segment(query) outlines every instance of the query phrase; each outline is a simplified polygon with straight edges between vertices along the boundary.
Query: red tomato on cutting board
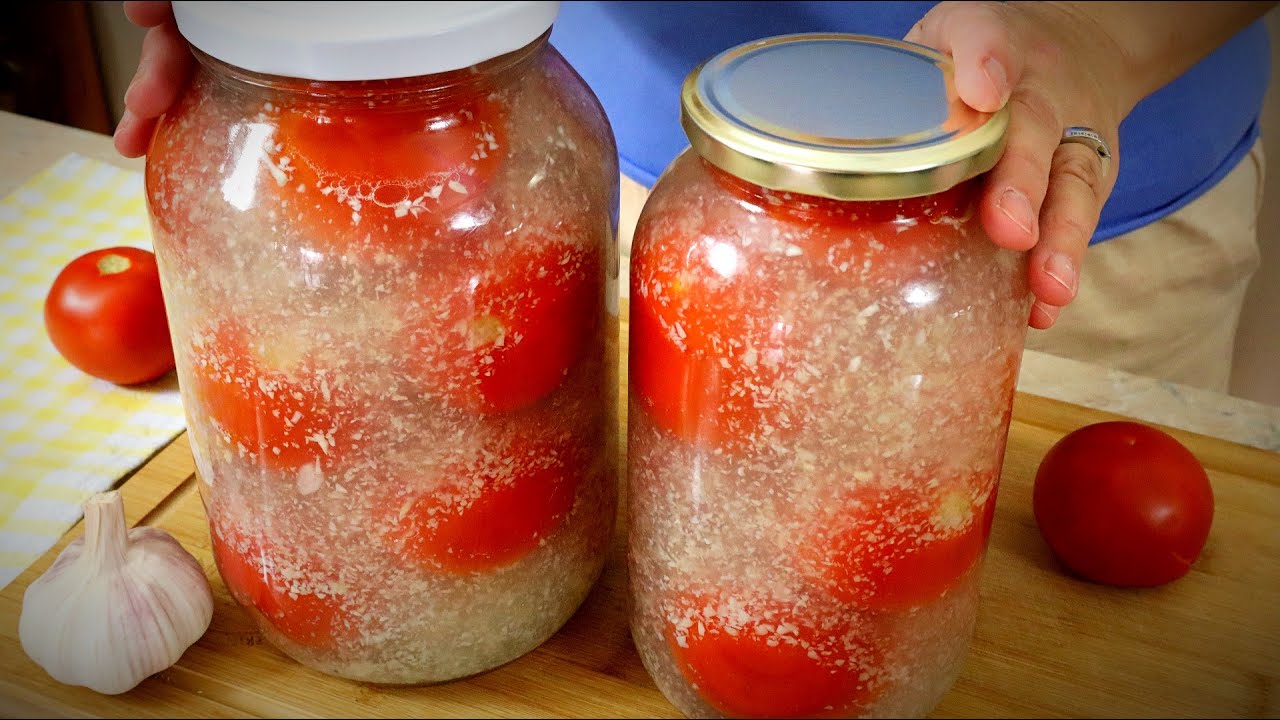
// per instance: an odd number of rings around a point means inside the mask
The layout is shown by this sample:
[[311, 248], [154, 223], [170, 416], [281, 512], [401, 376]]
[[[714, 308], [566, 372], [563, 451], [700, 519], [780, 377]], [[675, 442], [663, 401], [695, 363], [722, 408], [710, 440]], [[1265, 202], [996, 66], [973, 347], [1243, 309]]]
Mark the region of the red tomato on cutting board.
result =
[[1056, 556], [1077, 575], [1099, 583], [1129, 587], [1150, 587], [1170, 582], [1184, 576], [1203, 551], [1212, 523], [1214, 507], [1213, 490], [1203, 466], [1184, 445], [1167, 433], [1136, 421], [1113, 421], [1087, 425], [1069, 433], [1052, 446], [1040, 463], [1034, 483], [1033, 506], [1038, 528]]
[[797, 609], [772, 600], [744, 600], [727, 595], [689, 594], [675, 598], [667, 617], [666, 636], [679, 670], [707, 703], [728, 717], [769, 718], [850, 717], [874, 700], [879, 692], [875, 678], [881, 658], [873, 643], [851, 632], [842, 615], [828, 631], [814, 630], [815, 618], [805, 616]]
[[89, 252], [74, 259], [59, 272], [47, 294], [43, 309], [45, 326], [52, 344], [69, 363], [87, 374], [119, 385], [130, 385], [151, 381], [173, 370], [175, 363], [160, 280], [155, 256], [148, 250], [131, 247], [112, 247]]

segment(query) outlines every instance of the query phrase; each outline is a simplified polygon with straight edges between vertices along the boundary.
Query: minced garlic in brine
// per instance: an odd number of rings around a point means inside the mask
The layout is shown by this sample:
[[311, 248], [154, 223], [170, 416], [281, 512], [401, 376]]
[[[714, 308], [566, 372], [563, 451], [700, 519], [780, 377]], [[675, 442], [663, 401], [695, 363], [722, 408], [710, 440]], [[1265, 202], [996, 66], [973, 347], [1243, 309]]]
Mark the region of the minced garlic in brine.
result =
[[601, 570], [615, 518], [614, 426], [615, 327], [604, 298], [614, 290], [612, 220], [617, 174], [611, 134], [584, 86], [551, 49], [539, 43], [522, 62], [496, 70], [373, 83], [305, 83], [255, 76], [251, 82], [209, 57], [154, 139], [148, 163], [147, 188], [187, 416], [218, 567], [229, 590], [273, 643], [307, 665], [338, 676], [379, 683], [435, 683], [481, 672], [521, 656], [553, 634], [578, 607]]

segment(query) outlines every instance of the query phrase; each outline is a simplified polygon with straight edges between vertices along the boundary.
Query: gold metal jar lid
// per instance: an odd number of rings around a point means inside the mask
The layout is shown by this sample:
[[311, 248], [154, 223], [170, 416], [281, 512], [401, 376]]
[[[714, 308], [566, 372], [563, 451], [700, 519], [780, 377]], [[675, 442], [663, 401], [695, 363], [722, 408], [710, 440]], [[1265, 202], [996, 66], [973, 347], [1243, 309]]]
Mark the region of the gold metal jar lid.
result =
[[774, 37], [734, 47], [711, 58], [688, 74], [682, 89], [682, 124], [693, 149], [713, 164], [740, 178], [770, 188], [842, 200], [883, 200], [934, 194], [990, 170], [1003, 152], [1008, 112], [982, 113], [967, 106], [955, 92], [953, 66], [946, 55], [913, 43], [853, 34], [798, 34]]

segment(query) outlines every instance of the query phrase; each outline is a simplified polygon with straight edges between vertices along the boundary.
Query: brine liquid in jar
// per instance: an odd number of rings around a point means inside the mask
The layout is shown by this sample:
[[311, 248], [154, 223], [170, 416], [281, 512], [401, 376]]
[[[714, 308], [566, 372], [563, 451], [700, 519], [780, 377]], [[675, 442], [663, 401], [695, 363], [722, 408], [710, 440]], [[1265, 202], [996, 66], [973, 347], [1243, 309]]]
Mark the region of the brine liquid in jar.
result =
[[178, 24], [200, 60], [195, 76], [157, 130], [147, 158], [147, 194], [183, 396], [215, 560], [228, 590], [270, 641], [298, 661], [329, 674], [376, 683], [436, 683], [485, 671], [534, 649], [570, 618], [600, 573], [612, 530], [616, 503], [613, 455], [614, 321], [606, 298], [616, 281], [614, 236], [617, 172], [612, 134], [596, 99], [546, 40], [556, 3], [483, 3], [484, 8], [353, 3], [304, 5], [174, 3]]
[[[961, 669], [974, 628], [983, 557], [992, 522], [1013, 397], [1030, 305], [1023, 254], [998, 248], [985, 236], [975, 212], [982, 175], [999, 157], [1006, 117], [973, 112], [944, 90], [951, 77], [946, 59], [922, 48], [857, 36], [800, 34], [731, 49], [694, 71], [684, 86], [684, 121], [692, 143], [662, 174], [641, 214], [631, 257], [628, 486], [632, 632], [646, 667], [664, 694], [688, 716], [759, 717], [924, 716], [936, 706]], [[820, 66], [842, 82], [780, 84], [770, 81]], [[810, 95], [819, 84], [834, 95]]]

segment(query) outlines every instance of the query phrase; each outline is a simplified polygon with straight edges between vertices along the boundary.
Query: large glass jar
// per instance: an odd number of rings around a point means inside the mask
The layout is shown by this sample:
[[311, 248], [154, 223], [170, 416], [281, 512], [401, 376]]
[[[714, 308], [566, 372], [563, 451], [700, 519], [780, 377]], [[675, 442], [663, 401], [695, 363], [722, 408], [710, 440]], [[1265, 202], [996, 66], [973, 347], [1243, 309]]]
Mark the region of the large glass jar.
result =
[[175, 3], [178, 22], [200, 61], [194, 77], [157, 130], [148, 155], [146, 186], [184, 403], [216, 562], [228, 589], [270, 641], [300, 662], [330, 674], [377, 683], [441, 682], [493, 668], [537, 647], [572, 615], [601, 571], [615, 517], [615, 326], [617, 162], [611, 131], [596, 98], [546, 40], [557, 3]]
[[997, 248], [983, 233], [975, 207], [982, 177], [1002, 152], [1006, 115], [975, 113], [954, 98], [947, 59], [921, 47], [854, 36], [806, 35], [775, 38], [725, 51], [692, 73], [683, 88], [683, 120], [692, 144], [660, 177], [640, 217], [632, 252], [630, 281], [629, 544], [632, 632], [645, 665], [666, 697], [689, 716], [789, 717], [920, 716], [930, 711], [950, 687], [962, 664], [975, 625], [980, 569], [992, 520], [1030, 304], [1023, 254]]

